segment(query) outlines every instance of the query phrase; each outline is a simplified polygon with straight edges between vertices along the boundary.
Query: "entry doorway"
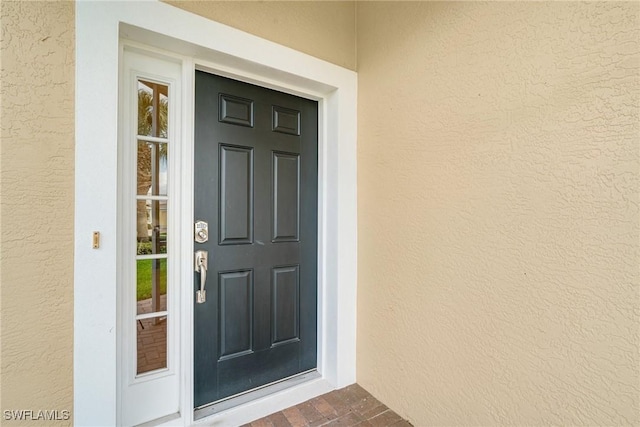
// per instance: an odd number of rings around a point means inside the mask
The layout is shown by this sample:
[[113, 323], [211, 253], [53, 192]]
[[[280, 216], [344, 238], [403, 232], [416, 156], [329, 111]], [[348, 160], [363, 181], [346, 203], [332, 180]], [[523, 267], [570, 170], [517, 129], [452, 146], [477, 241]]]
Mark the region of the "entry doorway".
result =
[[201, 71], [195, 71], [194, 200], [194, 287], [194, 407], [198, 410], [220, 401], [317, 368], [318, 122], [318, 102]]
[[[318, 102], [198, 70], [194, 71], [193, 165], [188, 171], [181, 167], [181, 98], [180, 69], [176, 63], [130, 47], [124, 50], [122, 138], [121, 143], [121, 218], [121, 292], [122, 422], [127, 425], [179, 416], [180, 364], [194, 371], [192, 397], [197, 420], [253, 400], [259, 387], [262, 394], [281, 388], [281, 381], [318, 379]], [[188, 304], [192, 310], [193, 358], [181, 358], [179, 328]], [[179, 188], [187, 173], [192, 175], [193, 214], [190, 219], [180, 214], [186, 194]], [[192, 266], [188, 282], [178, 272], [186, 264]], [[188, 253], [179, 249], [187, 243], [192, 248]]]
[[[278, 392], [207, 417], [199, 422], [238, 425], [355, 381], [355, 353], [356, 241], [356, 122], [357, 76], [354, 72], [192, 14], [186, 13], [162, 2], [121, 3], [115, 2], [90, 2], [76, 5], [76, 140], [74, 314], [74, 419], [78, 424], [125, 425], [161, 418], [163, 413], [180, 418], [172, 424], [190, 425], [194, 424], [193, 319], [195, 280], [193, 252], [193, 112], [194, 70], [203, 70], [318, 101], [318, 274], [317, 377], [311, 376]], [[136, 157], [136, 130], [120, 126], [123, 116], [135, 117], [129, 109], [138, 93], [133, 81], [131, 103], [123, 93], [121, 82], [134, 76], [123, 69], [123, 52], [128, 49], [179, 68], [165, 75], [163, 64], [139, 75], [144, 82], [170, 85], [176, 118], [175, 132], [170, 138], [168, 159], [174, 166], [168, 180], [172, 190], [168, 196], [166, 221], [162, 209], [145, 203], [145, 210], [167, 224], [166, 240], [161, 226], [157, 253], [136, 255], [136, 207], [135, 168], [129, 165]], [[150, 317], [167, 326], [167, 368], [144, 364], [139, 375], [136, 366], [136, 331], [151, 331], [144, 319], [147, 313], [136, 314], [136, 294], [126, 298], [124, 287], [136, 281], [136, 263], [150, 257], [149, 265], [160, 264], [160, 274], [164, 276], [162, 257], [166, 241], [167, 258], [167, 294], [167, 317], [165, 322], [162, 292], [158, 309], [152, 299]], [[135, 420], [128, 417], [128, 407], [152, 402], [150, 409], [137, 408]], [[131, 135], [129, 145], [123, 145], [123, 131]], [[98, 248], [90, 245], [97, 232], [100, 236]], [[154, 202], [155, 194], [138, 195]], [[175, 382], [173, 386], [161, 386], [157, 381]], [[123, 310], [130, 310], [131, 316], [123, 318]], [[125, 170], [134, 171], [126, 178], [121, 172]], [[154, 252], [153, 233], [148, 239]], [[176, 228], [174, 222], [191, 226]], [[145, 329], [135, 320], [138, 315]]]

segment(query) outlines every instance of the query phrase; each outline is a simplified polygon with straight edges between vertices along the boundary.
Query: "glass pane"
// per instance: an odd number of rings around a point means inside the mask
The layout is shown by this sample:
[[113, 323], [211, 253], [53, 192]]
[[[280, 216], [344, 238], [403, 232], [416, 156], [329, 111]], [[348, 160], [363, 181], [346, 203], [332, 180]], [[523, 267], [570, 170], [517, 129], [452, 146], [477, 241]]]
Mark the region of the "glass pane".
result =
[[[136, 233], [137, 255], [167, 254], [167, 200], [136, 200]], [[167, 179], [168, 151], [166, 142], [137, 141], [137, 196], [167, 196]], [[142, 314], [167, 311], [167, 259], [154, 259], [152, 260], [137, 260], [136, 297], [136, 314]], [[168, 130], [168, 86], [138, 79], [138, 134], [156, 138], [167, 138]], [[167, 368], [167, 316], [136, 321], [137, 335], [137, 374]]]
[[160, 254], [167, 253], [167, 200], [137, 200], [137, 234], [136, 238], [137, 248], [137, 255]]
[[137, 374], [140, 374], [167, 367], [167, 317], [165, 317], [137, 320]]
[[167, 307], [166, 297], [167, 287], [167, 259], [158, 259], [150, 260], [146, 259], [144, 260], [137, 260], [137, 286], [136, 290], [137, 296], [137, 314], [142, 314], [162, 311], [166, 311]]
[[143, 80], [138, 80], [138, 135], [141, 135], [167, 138], [168, 100], [168, 86]]
[[137, 156], [137, 195], [167, 195], [167, 144], [165, 143], [138, 141]]

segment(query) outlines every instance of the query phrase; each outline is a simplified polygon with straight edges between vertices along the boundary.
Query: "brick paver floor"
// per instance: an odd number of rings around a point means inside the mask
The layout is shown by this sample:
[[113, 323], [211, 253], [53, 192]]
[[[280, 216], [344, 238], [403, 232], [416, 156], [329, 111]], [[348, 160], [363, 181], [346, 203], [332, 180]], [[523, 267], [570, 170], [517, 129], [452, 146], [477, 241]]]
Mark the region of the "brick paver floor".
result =
[[[166, 367], [167, 359], [167, 317], [161, 317], [141, 320], [137, 322], [137, 373], [139, 374]], [[150, 298], [138, 302], [138, 313], [140, 314], [152, 312], [152, 303]], [[166, 295], [162, 295], [160, 302], [161, 305], [160, 310], [166, 310]]]
[[282, 411], [275, 413], [246, 425], [242, 427], [313, 427], [317, 426], [346, 427], [354, 426], [363, 427], [411, 427], [410, 423], [402, 418], [379, 401], [356, 383], [345, 388], [328, 393]]

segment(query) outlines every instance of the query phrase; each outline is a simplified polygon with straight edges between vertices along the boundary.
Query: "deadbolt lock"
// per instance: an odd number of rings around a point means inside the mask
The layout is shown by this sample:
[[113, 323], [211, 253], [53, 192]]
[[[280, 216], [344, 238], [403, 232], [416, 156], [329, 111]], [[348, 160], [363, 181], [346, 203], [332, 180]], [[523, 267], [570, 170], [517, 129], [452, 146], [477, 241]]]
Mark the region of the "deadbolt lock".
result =
[[200, 220], [195, 222], [194, 229], [194, 236], [195, 242], [200, 243], [204, 243], [208, 241], [208, 223]]

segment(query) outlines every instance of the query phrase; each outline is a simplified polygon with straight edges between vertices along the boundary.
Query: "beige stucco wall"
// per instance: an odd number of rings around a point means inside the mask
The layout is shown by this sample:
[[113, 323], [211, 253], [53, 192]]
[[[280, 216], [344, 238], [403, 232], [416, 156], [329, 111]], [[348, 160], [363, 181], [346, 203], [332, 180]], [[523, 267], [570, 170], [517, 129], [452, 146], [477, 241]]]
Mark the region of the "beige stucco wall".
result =
[[[3, 1], [0, 6], [2, 32], [1, 51], [1, 158], [0, 162], [1, 190], [1, 253], [0, 257], [1, 309], [1, 408], [0, 423], [7, 424], [3, 410], [72, 410], [73, 356], [73, 251], [74, 177], [74, 3]], [[71, 422], [40, 422], [41, 425], [66, 424]], [[23, 425], [33, 425], [36, 421], [26, 421]]]
[[360, 384], [416, 425], [638, 425], [640, 392], [639, 325], [639, 105], [640, 3], [362, 3], [357, 4], [359, 95], [359, 257], [357, 378]]
[[[180, 7], [352, 69], [359, 63], [359, 209], [358, 382], [417, 425], [540, 424], [640, 424], [639, 406], [638, 266], [640, 262], [638, 212], [639, 4], [570, 4], [358, 3], [343, 2], [297, 3], [201, 2]], [[72, 409], [73, 257], [73, 115], [74, 7], [72, 2], [3, 2], [0, 6], [2, 25], [0, 204], [1, 409]]]
[[350, 1], [188, 1], [164, 0], [168, 3], [194, 13], [322, 59], [353, 70], [356, 66], [355, 3]]

